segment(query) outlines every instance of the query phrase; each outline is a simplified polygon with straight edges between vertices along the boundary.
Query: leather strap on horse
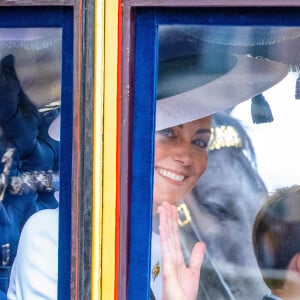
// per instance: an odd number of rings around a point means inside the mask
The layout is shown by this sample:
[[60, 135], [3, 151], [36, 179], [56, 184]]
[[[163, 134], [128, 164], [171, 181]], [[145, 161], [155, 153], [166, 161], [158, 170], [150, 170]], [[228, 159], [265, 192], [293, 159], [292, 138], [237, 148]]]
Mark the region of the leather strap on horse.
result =
[[[213, 259], [210, 255], [207, 248], [206, 251], [203, 263], [201, 269], [199, 286], [199, 290], [197, 299], [206, 300], [213, 300], [217, 299], [222, 300], [235, 300], [235, 298], [215, 263]], [[192, 249], [196, 241], [203, 241], [199, 232], [197, 228], [193, 222], [193, 217], [185, 203], [182, 203], [177, 207], [179, 219], [179, 232], [180, 236], [185, 259], [187, 260], [190, 256]], [[209, 282], [210, 286], [214, 286], [214, 293], [212, 296], [211, 294], [209, 286], [204, 284]]]

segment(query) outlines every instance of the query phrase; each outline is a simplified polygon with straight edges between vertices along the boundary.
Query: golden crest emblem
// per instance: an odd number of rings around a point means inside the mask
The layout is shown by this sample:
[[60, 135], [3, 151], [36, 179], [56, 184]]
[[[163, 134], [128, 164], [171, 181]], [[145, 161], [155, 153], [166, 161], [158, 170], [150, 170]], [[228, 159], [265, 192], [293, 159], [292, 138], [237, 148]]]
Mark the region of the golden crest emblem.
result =
[[153, 281], [156, 279], [160, 272], [160, 267], [159, 262], [157, 262], [152, 269], [152, 275]]

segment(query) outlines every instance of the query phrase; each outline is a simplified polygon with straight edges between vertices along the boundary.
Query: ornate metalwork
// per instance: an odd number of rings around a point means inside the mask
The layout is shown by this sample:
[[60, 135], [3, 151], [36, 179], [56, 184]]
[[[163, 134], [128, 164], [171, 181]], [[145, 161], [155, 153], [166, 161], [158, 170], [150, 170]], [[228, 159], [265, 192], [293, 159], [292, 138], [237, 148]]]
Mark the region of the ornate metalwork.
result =
[[55, 172], [51, 170], [47, 171], [39, 171], [27, 172], [23, 173], [18, 176], [13, 176], [9, 177], [9, 175], [13, 159], [14, 149], [10, 147], [4, 154], [1, 160], [4, 165], [3, 171], [0, 175], [0, 201], [2, 201], [6, 192], [16, 195], [20, 195], [28, 193], [37, 192], [51, 192], [59, 190], [59, 183], [60, 181], [59, 176], [59, 172]]

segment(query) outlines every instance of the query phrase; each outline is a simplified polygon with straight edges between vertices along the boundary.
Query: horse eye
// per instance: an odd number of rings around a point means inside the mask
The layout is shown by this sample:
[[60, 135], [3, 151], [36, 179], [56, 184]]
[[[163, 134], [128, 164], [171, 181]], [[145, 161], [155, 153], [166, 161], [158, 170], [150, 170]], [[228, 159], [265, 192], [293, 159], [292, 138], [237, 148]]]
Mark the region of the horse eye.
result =
[[226, 220], [227, 219], [231, 218], [231, 214], [229, 210], [225, 207], [218, 204], [212, 203], [208, 203], [204, 205], [206, 209], [209, 213], [213, 215], [218, 219], [222, 221]]

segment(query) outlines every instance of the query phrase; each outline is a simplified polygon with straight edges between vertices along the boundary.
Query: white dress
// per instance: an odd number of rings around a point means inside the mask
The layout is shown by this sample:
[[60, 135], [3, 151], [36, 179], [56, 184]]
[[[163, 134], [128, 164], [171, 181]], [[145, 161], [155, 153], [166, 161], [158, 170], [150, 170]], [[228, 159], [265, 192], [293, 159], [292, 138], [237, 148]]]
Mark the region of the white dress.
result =
[[35, 213], [26, 223], [22, 231], [18, 247], [17, 255], [13, 264], [7, 296], [9, 300], [20, 300], [57, 299], [57, 285], [58, 263], [58, 209], [47, 209]]
[[154, 295], [156, 300], [158, 300], [162, 299], [162, 286], [161, 265], [161, 259], [160, 240], [159, 235], [153, 232], [152, 233], [152, 241], [151, 248], [152, 246], [151, 255], [151, 267], [150, 282], [150, 286]]

